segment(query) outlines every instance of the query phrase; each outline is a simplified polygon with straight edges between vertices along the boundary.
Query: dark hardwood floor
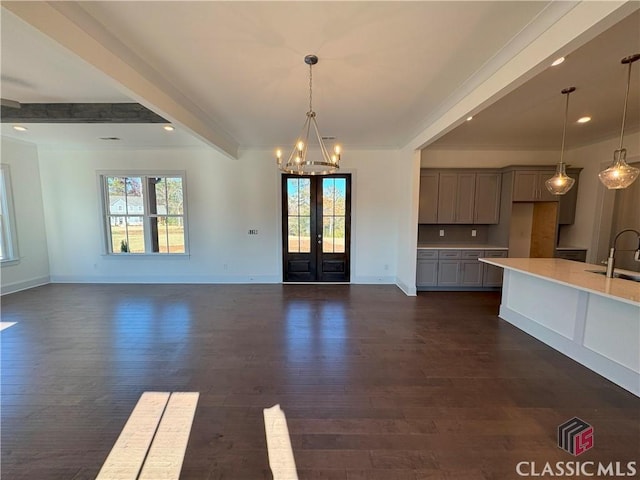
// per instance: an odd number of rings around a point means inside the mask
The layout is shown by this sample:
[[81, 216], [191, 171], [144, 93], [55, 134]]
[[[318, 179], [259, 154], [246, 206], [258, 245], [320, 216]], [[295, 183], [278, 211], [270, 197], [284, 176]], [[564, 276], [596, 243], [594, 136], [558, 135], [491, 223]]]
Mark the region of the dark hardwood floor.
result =
[[[262, 409], [279, 403], [286, 414], [299, 478], [341, 480], [470, 479], [502, 480], [517, 477], [516, 463], [531, 460], [541, 467], [547, 461], [638, 461], [640, 456], [640, 399], [558, 353], [498, 318], [499, 292], [424, 293], [408, 298], [394, 286], [334, 285], [57, 285], [50, 285], [2, 297], [2, 320], [19, 322], [1, 333], [1, 474], [5, 480], [94, 479], [141, 394], [146, 391], [198, 391], [200, 396], [180, 478], [248, 480], [270, 478]], [[577, 415], [595, 428], [595, 447], [576, 458], [557, 447], [556, 426]]]

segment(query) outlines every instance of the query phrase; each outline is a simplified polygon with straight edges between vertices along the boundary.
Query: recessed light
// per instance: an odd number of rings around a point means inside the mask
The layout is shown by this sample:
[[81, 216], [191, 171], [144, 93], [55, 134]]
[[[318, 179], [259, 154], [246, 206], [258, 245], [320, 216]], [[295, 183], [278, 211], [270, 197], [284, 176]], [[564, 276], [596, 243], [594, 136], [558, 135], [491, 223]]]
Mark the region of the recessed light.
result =
[[590, 116], [583, 116], [577, 120], [577, 123], [584, 124], [582, 123], [586, 123], [592, 120]]
[[27, 128], [21, 125], [13, 125], [13, 129], [17, 131], [23, 132], [28, 130]]
[[551, 63], [551, 66], [557, 66], [561, 64], [565, 61], [565, 57], [560, 57]]
[[473, 118], [473, 116], [470, 116], [466, 118], [466, 121], [471, 121]]
[[176, 129], [171, 125], [166, 125], [163, 127], [165, 131], [173, 131]]

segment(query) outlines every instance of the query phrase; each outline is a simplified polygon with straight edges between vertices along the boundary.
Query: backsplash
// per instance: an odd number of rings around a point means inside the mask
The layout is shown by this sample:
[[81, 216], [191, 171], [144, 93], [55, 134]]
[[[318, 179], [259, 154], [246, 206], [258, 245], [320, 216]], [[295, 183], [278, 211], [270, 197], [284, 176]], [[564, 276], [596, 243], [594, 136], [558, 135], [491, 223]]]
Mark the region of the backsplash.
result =
[[[457, 224], [445, 225], [430, 225], [424, 224], [418, 226], [418, 244], [452, 244], [488, 244], [488, 232], [489, 226], [485, 225], [461, 225]], [[471, 236], [474, 229], [477, 236]], [[440, 236], [440, 231], [444, 231], [444, 236]]]

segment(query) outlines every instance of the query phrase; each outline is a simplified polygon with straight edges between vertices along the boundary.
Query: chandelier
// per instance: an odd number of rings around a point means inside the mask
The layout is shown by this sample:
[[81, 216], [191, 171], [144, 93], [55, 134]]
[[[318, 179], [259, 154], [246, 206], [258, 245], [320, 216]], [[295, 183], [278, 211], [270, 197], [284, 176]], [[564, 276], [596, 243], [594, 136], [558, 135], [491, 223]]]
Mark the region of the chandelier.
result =
[[[341, 150], [339, 145], [335, 145], [331, 156], [326, 148], [320, 135], [316, 119], [316, 114], [313, 110], [312, 103], [312, 66], [318, 63], [318, 57], [314, 55], [306, 55], [304, 61], [309, 67], [309, 110], [306, 114], [306, 118], [302, 130], [295, 143], [286, 163], [279, 148], [276, 152], [276, 158], [278, 166], [284, 173], [303, 175], [324, 175], [335, 173], [339, 168]], [[310, 142], [317, 142], [318, 151], [309, 149]]]
[[564, 195], [571, 189], [575, 182], [575, 180], [566, 174], [566, 165], [563, 161], [564, 148], [565, 144], [566, 128], [570, 93], [574, 92], [576, 87], [567, 87], [560, 92], [566, 96], [565, 113], [560, 159], [556, 169], [555, 175], [545, 181], [546, 188], [554, 195]]
[[614, 161], [611, 166], [602, 171], [598, 174], [601, 182], [609, 189], [622, 189], [626, 188], [634, 182], [640, 173], [640, 169], [631, 166], [626, 163], [626, 149], [623, 148], [623, 138], [629, 92], [631, 77], [631, 71], [632, 63], [640, 59], [640, 54], [635, 54], [621, 59], [621, 64], [628, 64], [628, 70], [627, 83], [622, 122], [622, 129], [620, 139], [620, 148], [614, 151]]

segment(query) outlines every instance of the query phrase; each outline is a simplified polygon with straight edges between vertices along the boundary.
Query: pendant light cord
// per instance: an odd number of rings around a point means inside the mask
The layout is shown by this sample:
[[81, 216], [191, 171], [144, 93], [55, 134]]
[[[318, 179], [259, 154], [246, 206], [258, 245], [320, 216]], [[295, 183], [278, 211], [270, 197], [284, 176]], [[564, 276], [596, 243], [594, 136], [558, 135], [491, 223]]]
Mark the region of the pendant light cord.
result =
[[620, 151], [623, 147], [623, 142], [624, 130], [626, 118], [627, 106], [630, 87], [631, 75], [631, 71], [633, 60], [628, 65], [628, 74], [626, 90], [625, 96], [625, 100], [623, 112], [621, 132], [620, 143]]
[[566, 130], [568, 113], [569, 101], [569, 96], [571, 92], [567, 92], [569, 93], [566, 93], [565, 116], [564, 120], [563, 133], [561, 151], [560, 164], [563, 164], [564, 149], [565, 145]]

